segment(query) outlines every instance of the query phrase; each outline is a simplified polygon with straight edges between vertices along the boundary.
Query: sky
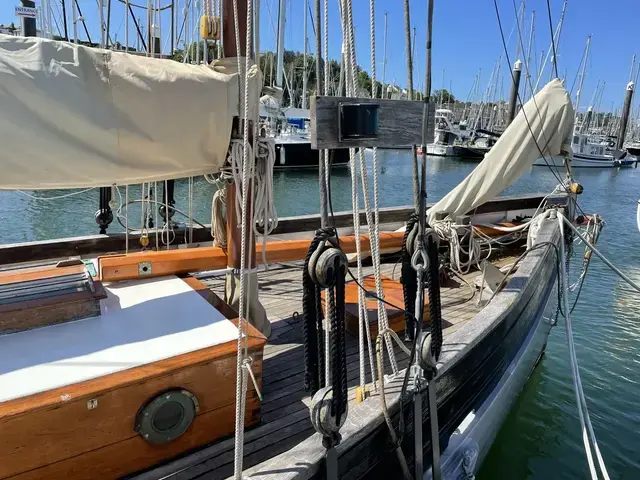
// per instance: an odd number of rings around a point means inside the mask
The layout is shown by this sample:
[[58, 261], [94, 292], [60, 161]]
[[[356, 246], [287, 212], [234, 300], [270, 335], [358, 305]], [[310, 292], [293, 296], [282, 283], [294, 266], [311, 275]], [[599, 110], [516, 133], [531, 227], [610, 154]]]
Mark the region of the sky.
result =
[[[640, 43], [635, 34], [640, 13], [640, 0], [568, 0], [558, 51], [558, 72], [561, 77], [566, 75], [567, 89], [578, 90], [576, 79], [588, 34], [592, 35], [591, 51], [586, 71], [580, 104], [581, 111], [590, 103], [598, 82], [606, 81], [601, 110], [618, 109], [622, 103], [631, 68], [632, 56], [637, 53], [640, 61]], [[457, 99], [466, 100], [477, 75], [480, 71], [480, 91], [484, 93], [492, 70], [501, 56], [499, 84], [507, 97], [510, 79], [493, 0], [435, 0], [433, 34], [432, 89], [450, 88]], [[383, 73], [384, 31], [384, 14], [387, 13], [387, 29], [385, 83], [393, 82], [403, 87], [407, 85], [403, 0], [375, 0], [376, 17], [375, 22], [376, 68], [377, 80], [382, 80]], [[519, 25], [522, 41], [527, 48], [530, 30], [532, 11], [535, 11], [534, 50], [539, 65], [542, 51], [549, 49], [551, 36], [546, 0], [526, 0], [525, 5], [524, 24]], [[423, 88], [426, 33], [426, 0], [410, 0], [412, 28], [416, 28], [414, 88]], [[353, 0], [357, 63], [371, 73], [369, 1]], [[286, 0], [287, 16], [285, 35], [285, 49], [303, 51], [303, 15], [305, 0]], [[275, 50], [278, 0], [261, 0], [260, 50]], [[505, 38], [510, 38], [508, 52], [511, 62], [515, 62], [518, 39], [515, 17], [521, 0], [497, 0]], [[339, 21], [338, 0], [329, 0], [329, 53], [332, 58], [339, 58], [341, 46], [341, 27]], [[78, 0], [93, 40], [97, 39], [99, 30], [98, 0]], [[124, 44], [124, 6], [117, 0], [112, 0], [112, 33]], [[20, 0], [0, 0], [0, 23], [8, 24], [16, 19], [14, 9]], [[555, 30], [561, 14], [563, 0], [550, 0], [552, 21]], [[163, 45], [168, 42], [170, 16], [167, 9], [162, 19]], [[310, 52], [315, 52], [314, 34], [309, 16], [308, 35]], [[60, 0], [49, 0], [54, 6], [54, 15], [61, 25]], [[134, 42], [135, 29], [130, 19], [130, 44]], [[67, 15], [71, 17], [71, 0], [67, 0]], [[548, 65], [542, 81], [550, 79]], [[175, 0], [182, 11], [185, 0]], [[136, 14], [145, 19], [144, 10], [137, 10]], [[160, 0], [161, 5], [168, 5], [172, 0]], [[147, 0], [130, 0], [145, 5]], [[640, 96], [636, 96], [634, 104], [640, 104]], [[525, 61], [522, 52], [518, 58]], [[309, 0], [313, 11], [313, 0]]]

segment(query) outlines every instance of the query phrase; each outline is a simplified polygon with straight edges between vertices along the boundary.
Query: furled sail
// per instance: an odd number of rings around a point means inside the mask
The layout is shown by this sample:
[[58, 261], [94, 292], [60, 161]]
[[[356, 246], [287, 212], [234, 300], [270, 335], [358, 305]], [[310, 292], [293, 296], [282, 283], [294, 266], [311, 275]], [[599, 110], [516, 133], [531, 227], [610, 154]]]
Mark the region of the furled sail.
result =
[[527, 103], [482, 161], [462, 182], [431, 208], [428, 213], [430, 222], [434, 220], [436, 212], [445, 212], [453, 218], [459, 215], [463, 215], [496, 196], [514, 183], [532, 166], [534, 161], [541, 157], [538, 147], [543, 151], [545, 156], [559, 155], [563, 152], [571, 153], [570, 143], [575, 116], [569, 95], [561, 81], [555, 78], [550, 82], [532, 99]]
[[[231, 133], [233, 117], [239, 114], [242, 89], [238, 86], [237, 59], [227, 59], [210, 65], [192, 65], [38, 38], [24, 38], [0, 35], [0, 189], [31, 189], [74, 188], [157, 181], [217, 172], [225, 161]], [[249, 106], [257, 106], [261, 83], [259, 70], [255, 66], [250, 69]]]

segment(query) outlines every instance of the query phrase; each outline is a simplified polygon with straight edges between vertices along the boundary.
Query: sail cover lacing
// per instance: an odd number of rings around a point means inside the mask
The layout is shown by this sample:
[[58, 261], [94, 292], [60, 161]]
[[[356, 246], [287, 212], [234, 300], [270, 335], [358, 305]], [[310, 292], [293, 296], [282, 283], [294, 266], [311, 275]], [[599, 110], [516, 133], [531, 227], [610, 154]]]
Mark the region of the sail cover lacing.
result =
[[[225, 162], [230, 139], [233, 116], [241, 116], [237, 59], [231, 58], [218, 61], [210, 66], [183, 64], [172, 60], [152, 58], [39, 38], [25, 38], [0, 35], [0, 189], [28, 189], [77, 188], [158, 181], [217, 172]], [[249, 73], [249, 105], [256, 110], [261, 83], [260, 73], [254, 64]], [[250, 110], [250, 119], [258, 113]]]

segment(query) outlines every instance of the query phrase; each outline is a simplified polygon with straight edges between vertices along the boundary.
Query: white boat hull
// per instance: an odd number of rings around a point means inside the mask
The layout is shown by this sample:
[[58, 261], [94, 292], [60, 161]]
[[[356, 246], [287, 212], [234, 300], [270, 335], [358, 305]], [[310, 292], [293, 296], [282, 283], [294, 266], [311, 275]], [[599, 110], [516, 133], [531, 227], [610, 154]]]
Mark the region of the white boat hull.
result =
[[432, 143], [427, 145], [427, 155], [434, 156], [444, 156], [442, 157], [451, 156], [455, 156], [453, 150], [453, 146], [449, 145], [444, 145]]

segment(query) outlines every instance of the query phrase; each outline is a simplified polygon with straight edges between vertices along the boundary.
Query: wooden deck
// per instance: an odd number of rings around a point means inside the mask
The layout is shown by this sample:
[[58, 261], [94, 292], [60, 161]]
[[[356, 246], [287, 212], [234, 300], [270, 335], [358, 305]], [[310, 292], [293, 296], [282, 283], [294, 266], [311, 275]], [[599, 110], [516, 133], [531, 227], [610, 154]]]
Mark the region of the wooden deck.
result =
[[[263, 396], [261, 425], [245, 432], [244, 441], [244, 469], [247, 474], [251, 473], [253, 467], [286, 451], [315, 433], [309, 418], [309, 397], [303, 388], [304, 366], [301, 317], [302, 305], [301, 272], [302, 263], [273, 267], [259, 274], [260, 284], [260, 297], [272, 324], [272, 334], [264, 350], [262, 390]], [[192, 454], [137, 476], [138, 479], [148, 479], [167, 478], [179, 480], [196, 479], [223, 479], [233, 475], [234, 439], [228, 438]], [[452, 285], [442, 288], [442, 297], [445, 343], [447, 336], [472, 319], [480, 309], [476, 304], [477, 297], [466, 283], [454, 281]], [[357, 338], [347, 335], [347, 355], [350, 402], [355, 402], [355, 388], [359, 383], [359, 360]], [[224, 295], [224, 276], [200, 279], [219, 295]], [[382, 264], [382, 274], [397, 279], [400, 274], [400, 265]], [[408, 362], [406, 355], [396, 348], [396, 358], [400, 369], [406, 367]], [[367, 354], [365, 354], [367, 382], [371, 383], [371, 372]], [[477, 271], [464, 276], [470, 284], [479, 275]], [[500, 267], [513, 261], [509, 256], [495, 263]], [[386, 359], [386, 373], [392, 372]], [[373, 273], [370, 267], [365, 269], [365, 274]], [[371, 389], [373, 398], [377, 394]]]

